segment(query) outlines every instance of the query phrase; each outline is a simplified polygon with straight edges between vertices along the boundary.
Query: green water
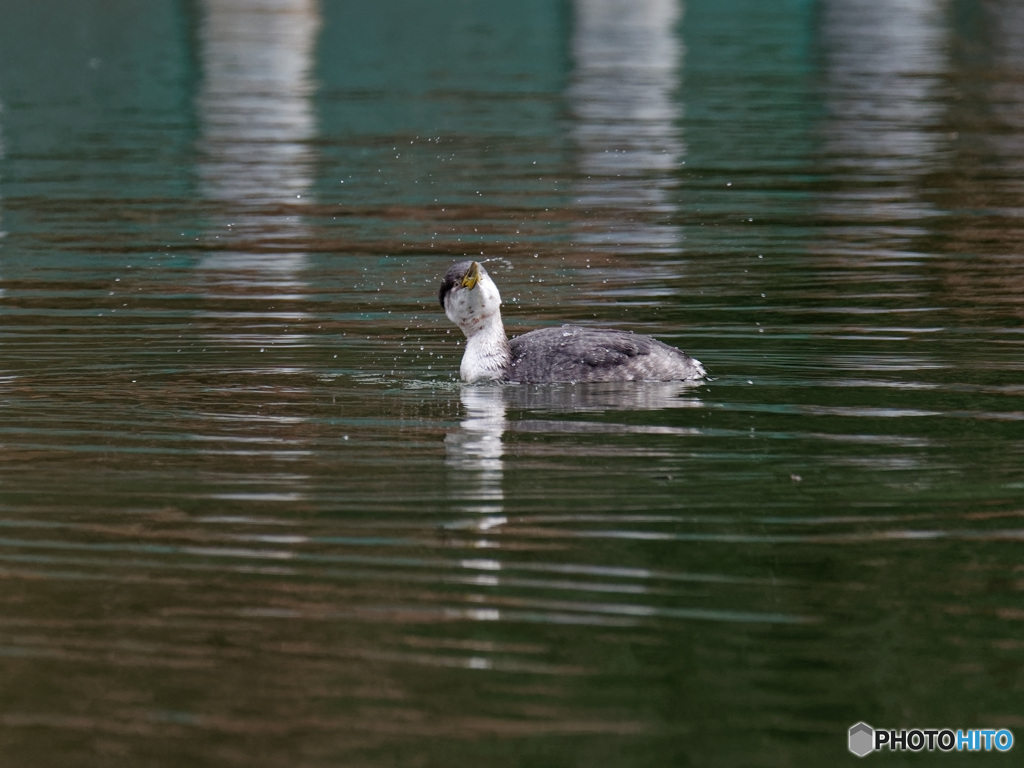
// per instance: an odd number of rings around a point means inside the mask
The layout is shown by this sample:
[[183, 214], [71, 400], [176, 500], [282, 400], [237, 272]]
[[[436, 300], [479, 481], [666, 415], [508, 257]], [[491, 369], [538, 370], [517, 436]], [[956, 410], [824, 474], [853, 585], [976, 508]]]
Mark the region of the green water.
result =
[[[1013, 4], [706, 1], [466, 3], [202, 2], [0, 2], [0, 661], [0, 749], [4, 766], [779, 766], [852, 764], [846, 730], [860, 720], [879, 728], [1004, 728], [1024, 734], [1020, 558], [1024, 501], [1024, 337], [1019, 219], [1024, 196], [1022, 15]], [[449, 264], [484, 257], [502, 292], [510, 332], [568, 321], [649, 332], [701, 359], [715, 379], [700, 386], [652, 385], [462, 387], [456, 380], [462, 340], [437, 306], [437, 284]], [[865, 758], [889, 765], [925, 765], [939, 756], [906, 752]], [[942, 755], [949, 765], [1014, 759], [1009, 755]]]

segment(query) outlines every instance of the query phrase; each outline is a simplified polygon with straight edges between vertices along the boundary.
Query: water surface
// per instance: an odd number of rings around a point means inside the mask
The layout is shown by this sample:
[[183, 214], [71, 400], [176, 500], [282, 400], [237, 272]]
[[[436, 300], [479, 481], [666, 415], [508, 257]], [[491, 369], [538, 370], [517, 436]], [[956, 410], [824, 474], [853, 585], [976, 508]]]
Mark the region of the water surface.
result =
[[[787, 766], [847, 760], [846, 730], [860, 719], [882, 728], [1007, 728], [1024, 733], [1019, 633], [1024, 441], [1020, 233], [1022, 15], [1011, 4], [822, 2], [532, 2], [480, 7], [454, 2], [392, 6], [299, 0], [124, 3], [0, 4], [0, 311], [0, 748], [10, 766], [681, 765]], [[453, 260], [484, 257], [504, 296], [510, 332], [568, 321], [633, 328], [681, 346], [704, 362], [715, 379], [696, 388], [667, 384], [465, 387], [456, 382], [461, 341], [436, 304], [437, 281]]]

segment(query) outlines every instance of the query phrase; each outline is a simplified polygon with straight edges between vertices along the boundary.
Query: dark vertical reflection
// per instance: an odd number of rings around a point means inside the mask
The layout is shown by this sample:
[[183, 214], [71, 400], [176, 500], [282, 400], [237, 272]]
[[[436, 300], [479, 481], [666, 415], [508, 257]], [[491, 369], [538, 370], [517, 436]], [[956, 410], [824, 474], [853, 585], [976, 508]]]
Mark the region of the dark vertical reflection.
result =
[[994, 353], [1009, 363], [1020, 358], [1019, 342], [1006, 326], [1018, 324], [1024, 316], [1020, 295], [1024, 289], [1020, 243], [1024, 235], [1020, 217], [1024, 207], [1024, 46], [1024, 8], [1018, 3], [1004, 1], [980, 3], [959, 0], [948, 5], [952, 70], [949, 95], [942, 101], [952, 153], [948, 166], [932, 180], [928, 196], [949, 213], [934, 245], [950, 256], [943, 263], [941, 296], [959, 322], [986, 327], [985, 335]]
[[[4, 162], [5, 154], [4, 131], [4, 104], [2, 98], [0, 98], [0, 164]], [[2, 185], [3, 179], [2, 174], [0, 174], [0, 252], [2, 252], [6, 232], [4, 228], [3, 209], [3, 189]], [[0, 272], [0, 300], [2, 300], [5, 294], [5, 290], [3, 285], [4, 275]], [[7, 378], [6, 376], [1, 376], [0, 381]], [[2, 81], [0, 81], [0, 86], [2, 86]]]
[[[2, 98], [0, 98], [0, 163], [4, 162], [5, 154], [4, 129], [4, 106]], [[3, 208], [2, 204], [3, 196], [3, 190], [0, 186], [0, 246], [2, 246], [2, 240], [6, 234], [3, 224]], [[2, 182], [2, 176], [0, 176], [0, 182]], [[3, 82], [0, 82], [1, 87]]]
[[[0, 98], [0, 163], [3, 163], [5, 156], [4, 126], [4, 103], [2, 98]], [[3, 223], [3, 188], [0, 186], [0, 248], [3, 244], [3, 239], [6, 235]], [[3, 180], [1, 174], [0, 176], [0, 184]], [[2, 296], [2, 288], [0, 288], [0, 296]], [[0, 81], [0, 87], [2, 87], [2, 81]]]

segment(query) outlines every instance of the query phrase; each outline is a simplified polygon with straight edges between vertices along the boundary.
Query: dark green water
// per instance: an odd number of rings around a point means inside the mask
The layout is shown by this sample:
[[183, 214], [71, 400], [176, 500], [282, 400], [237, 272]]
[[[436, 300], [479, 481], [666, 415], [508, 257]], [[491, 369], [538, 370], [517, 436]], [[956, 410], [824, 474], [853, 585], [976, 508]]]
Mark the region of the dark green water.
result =
[[[0, 0], [0, 750], [4, 767], [97, 766], [797, 766], [851, 763], [846, 730], [861, 719], [879, 728], [1024, 728], [1022, 561], [1024, 498], [1024, 54], [1024, 16], [1014, 3], [702, 0], [355, 3], [308, 0], [29, 3]], [[461, 341], [436, 304], [437, 281], [451, 263], [467, 256], [490, 258], [512, 332], [564, 321], [634, 328], [684, 347], [716, 377], [704, 386], [463, 387], [456, 382]], [[937, 754], [871, 754], [880, 765], [928, 765]], [[942, 755], [948, 765], [1013, 761], [1010, 755]]]

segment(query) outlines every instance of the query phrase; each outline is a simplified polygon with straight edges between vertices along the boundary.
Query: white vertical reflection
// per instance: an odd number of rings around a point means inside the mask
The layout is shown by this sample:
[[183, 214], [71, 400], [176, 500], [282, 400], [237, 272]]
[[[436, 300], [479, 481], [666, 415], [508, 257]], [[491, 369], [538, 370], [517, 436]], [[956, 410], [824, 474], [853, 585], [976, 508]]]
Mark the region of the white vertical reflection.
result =
[[640, 213], [666, 214], [675, 209], [672, 197], [673, 174], [683, 160], [684, 148], [677, 124], [678, 110], [676, 98], [684, 49], [677, 28], [682, 15], [680, 0], [575, 0], [572, 44], [573, 78], [567, 94], [573, 117], [572, 137], [578, 153], [579, 177], [576, 204], [589, 214], [583, 238], [590, 242], [610, 242], [620, 250], [672, 250], [681, 236], [679, 228], [636, 216]]
[[307, 144], [315, 135], [311, 74], [316, 38], [320, 23], [318, 0], [203, 0], [205, 12], [202, 33], [203, 80], [199, 101], [204, 159], [199, 171], [206, 195], [211, 199], [252, 204], [295, 203], [312, 184], [312, 155]]
[[[465, 413], [459, 429], [446, 435], [445, 443], [451, 499], [459, 508], [472, 515], [461, 526], [484, 532], [504, 523], [503, 460], [503, 435], [508, 425], [506, 414], [507, 405], [501, 387], [463, 386], [459, 392]], [[487, 546], [487, 542], [481, 542], [481, 546]]]
[[932, 208], [918, 198], [914, 178], [941, 167], [944, 134], [940, 131], [945, 103], [938, 92], [948, 68], [946, 39], [945, 0], [901, 0], [895, 3], [872, 0], [828, 0], [823, 6], [821, 17], [828, 112], [827, 129], [823, 132], [825, 155], [847, 165], [849, 173], [864, 179], [896, 179], [898, 187], [875, 185], [851, 198], [830, 200], [830, 211], [859, 217], [879, 215], [890, 221], [900, 215], [925, 216]]
[[[206, 311], [202, 317], [204, 337], [217, 349], [240, 348], [243, 364], [231, 372], [233, 392], [248, 386], [259, 392], [274, 384], [293, 394], [297, 389], [292, 374], [301, 369], [291, 348], [304, 344], [305, 299], [309, 293], [304, 276], [308, 230], [301, 211], [314, 179], [314, 155], [310, 144], [316, 133], [312, 75], [320, 16], [318, 0], [203, 0], [199, 52], [202, 76], [197, 102], [199, 129], [198, 183], [211, 227], [204, 238], [208, 247], [197, 271]], [[247, 415], [245, 435], [236, 442], [238, 454], [269, 462], [300, 460], [308, 453], [308, 430], [304, 417], [262, 412]], [[246, 500], [295, 499], [305, 478], [290, 469], [242, 478]], [[224, 454], [222, 446], [213, 453], [219, 473]]]
[[[302, 273], [307, 259], [301, 245], [309, 238], [301, 209], [313, 183], [314, 163], [311, 140], [316, 134], [312, 74], [320, 16], [318, 0], [204, 0], [201, 39], [202, 82], [197, 104], [200, 123], [199, 181], [212, 221], [208, 241], [220, 247], [210, 250], [199, 264], [204, 294], [212, 299], [248, 297], [265, 304], [231, 303], [241, 311], [225, 313], [222, 302], [211, 332], [214, 340], [233, 345], [267, 348], [299, 344], [305, 337], [287, 329], [306, 316], [299, 303], [307, 292]], [[279, 301], [268, 317], [266, 301]], [[258, 315], [266, 321], [255, 328], [251, 318]]]
[[308, 235], [300, 211], [313, 182], [314, 159], [310, 144], [316, 133], [312, 73], [320, 16], [318, 0], [203, 0], [204, 15], [201, 36], [202, 83], [198, 101], [201, 135], [201, 156], [198, 173], [204, 198], [220, 205], [217, 236], [230, 243], [272, 244], [273, 254], [234, 254], [229, 257], [211, 256], [203, 266], [244, 271], [248, 278], [263, 272], [278, 282], [302, 266], [305, 255], [299, 250], [288, 252], [289, 241], [302, 241]]
[[[499, 532], [508, 520], [504, 515], [504, 493], [503, 489], [504, 461], [503, 435], [508, 427], [506, 401], [501, 388], [492, 386], [462, 386], [459, 391], [464, 413], [459, 429], [446, 435], [445, 441], [448, 493], [453, 508], [465, 513], [465, 518], [450, 523], [450, 528], [476, 537], [471, 545], [483, 550], [498, 550], [501, 544], [496, 537], [487, 535], [490, 531]], [[501, 583], [502, 562], [495, 557], [485, 559], [462, 560], [462, 567], [470, 573], [478, 586], [494, 587]], [[499, 610], [486, 607], [471, 607], [457, 610], [457, 618], [481, 621], [495, 621], [500, 619]]]

